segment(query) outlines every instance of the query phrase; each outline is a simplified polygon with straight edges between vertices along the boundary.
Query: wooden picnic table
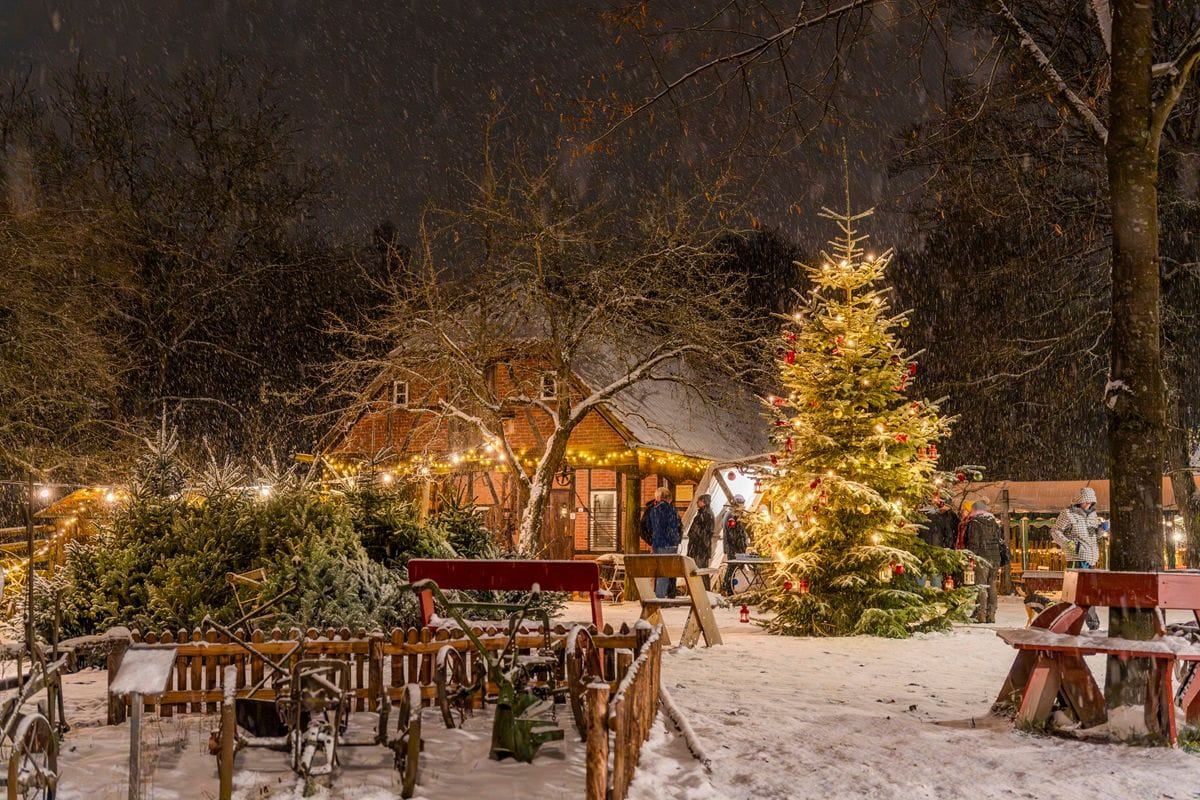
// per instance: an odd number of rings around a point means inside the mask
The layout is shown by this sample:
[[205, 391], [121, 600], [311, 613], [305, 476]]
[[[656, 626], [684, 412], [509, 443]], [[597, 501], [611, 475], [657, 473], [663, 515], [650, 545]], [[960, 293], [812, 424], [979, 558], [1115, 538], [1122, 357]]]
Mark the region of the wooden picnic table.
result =
[[[1153, 659], [1152, 687], [1146, 701], [1148, 718], [1159, 718], [1173, 745], [1176, 741], [1172, 672], [1176, 661], [1200, 662], [1200, 647], [1179, 636], [1167, 636], [1164, 610], [1188, 610], [1200, 623], [1200, 572], [1112, 572], [1104, 570], [1068, 570], [1063, 577], [1062, 601], [1046, 609], [1034, 619], [1029, 628], [1000, 630], [996, 634], [1019, 651], [997, 699], [997, 706], [1016, 705], [1018, 723], [1036, 726], [1048, 724], [1056, 698], [1061, 698], [1086, 728], [1107, 721], [1105, 698], [1083, 658], [1091, 654], [1114, 655], [1122, 659], [1143, 658]], [[1154, 611], [1156, 635], [1152, 640], [1131, 640], [1093, 635], [1080, 635], [1089, 608], [1103, 607]], [[1200, 723], [1200, 678], [1187, 683], [1180, 702], [1188, 724]]]

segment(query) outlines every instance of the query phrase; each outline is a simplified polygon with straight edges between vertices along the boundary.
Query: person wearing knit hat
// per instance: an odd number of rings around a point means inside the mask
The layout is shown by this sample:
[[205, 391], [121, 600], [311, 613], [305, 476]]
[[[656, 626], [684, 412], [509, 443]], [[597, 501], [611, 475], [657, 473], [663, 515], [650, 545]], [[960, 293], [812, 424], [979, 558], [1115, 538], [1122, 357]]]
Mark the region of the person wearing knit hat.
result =
[[[1062, 550], [1067, 569], [1090, 569], [1099, 559], [1099, 531], [1101, 523], [1095, 511], [1097, 499], [1094, 489], [1085, 486], [1081, 488], [1072, 505], [1060, 512], [1050, 531], [1051, 538]], [[1094, 608], [1089, 608], [1086, 623], [1089, 630], [1096, 631], [1099, 627], [1099, 618]]]

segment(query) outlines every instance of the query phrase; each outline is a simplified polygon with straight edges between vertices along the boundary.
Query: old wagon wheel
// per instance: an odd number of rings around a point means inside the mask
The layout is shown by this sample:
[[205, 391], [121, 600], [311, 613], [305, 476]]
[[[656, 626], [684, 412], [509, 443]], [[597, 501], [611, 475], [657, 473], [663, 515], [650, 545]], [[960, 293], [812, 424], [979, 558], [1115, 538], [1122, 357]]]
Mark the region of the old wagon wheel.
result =
[[420, 686], [416, 683], [407, 685], [399, 705], [398, 714], [399, 737], [391, 743], [394, 754], [395, 767], [401, 777], [402, 785], [401, 798], [412, 798], [418, 777], [419, 759], [421, 747], [421, 711]]
[[58, 744], [47, 719], [42, 714], [31, 714], [22, 720], [14, 733], [6, 780], [7, 800], [52, 800], [56, 796]]
[[460, 728], [471, 710], [471, 696], [475, 687], [467, 686], [466, 667], [462, 654], [451, 645], [445, 645], [437, 653], [435, 669], [436, 698], [447, 728]]
[[586, 740], [587, 732], [587, 722], [585, 714], [585, 695], [588, 684], [597, 679], [603, 680], [603, 672], [600, 652], [588, 631], [580, 626], [573, 629], [569, 635], [565, 655], [566, 675], [569, 700], [576, 728], [582, 740]]

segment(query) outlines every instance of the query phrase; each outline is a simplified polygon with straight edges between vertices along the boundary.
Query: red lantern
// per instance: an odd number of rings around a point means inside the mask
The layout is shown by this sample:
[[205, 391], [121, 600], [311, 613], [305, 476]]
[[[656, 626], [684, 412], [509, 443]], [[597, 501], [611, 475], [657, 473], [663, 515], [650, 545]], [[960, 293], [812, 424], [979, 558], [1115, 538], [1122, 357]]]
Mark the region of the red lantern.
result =
[[917, 362], [910, 362], [908, 365], [908, 376], [915, 376], [917, 373]]
[[785, 441], [785, 450], [790, 453], [793, 449], [793, 441], [792, 437], [788, 437]]
[[795, 363], [796, 354], [794, 350], [789, 350], [785, 355], [785, 363], [790, 365]]
[[800, 579], [798, 589], [800, 594], [809, 594], [809, 585], [807, 579]]
[[815, 478], [810, 484], [810, 488], [814, 489], [818, 487], [821, 482], [821, 478]]
[[775, 454], [771, 454], [769, 458], [770, 462], [773, 466], [778, 465], [778, 456]]
[[943, 582], [943, 589], [947, 591], [953, 590], [955, 587], [955, 583], [953, 577], [950, 575], [946, 575]]
[[790, 581], [785, 581], [783, 585], [784, 590], [790, 592], [793, 587], [793, 583]]
[[929, 447], [929, 457], [935, 461], [939, 455], [937, 445], [932, 443]]
[[748, 605], [741, 605], [739, 612], [739, 623], [749, 623], [750, 619]]

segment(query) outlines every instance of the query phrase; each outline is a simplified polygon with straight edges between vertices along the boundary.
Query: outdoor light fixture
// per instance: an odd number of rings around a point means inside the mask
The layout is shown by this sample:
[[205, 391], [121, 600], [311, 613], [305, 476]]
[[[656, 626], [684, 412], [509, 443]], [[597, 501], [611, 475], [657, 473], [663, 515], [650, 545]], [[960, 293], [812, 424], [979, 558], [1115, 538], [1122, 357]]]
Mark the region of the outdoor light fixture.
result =
[[42, 486], [38, 491], [38, 497], [43, 500], [48, 500], [51, 496], [51, 489], [47, 486]]

